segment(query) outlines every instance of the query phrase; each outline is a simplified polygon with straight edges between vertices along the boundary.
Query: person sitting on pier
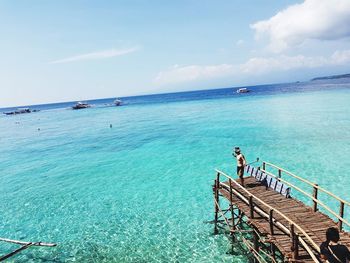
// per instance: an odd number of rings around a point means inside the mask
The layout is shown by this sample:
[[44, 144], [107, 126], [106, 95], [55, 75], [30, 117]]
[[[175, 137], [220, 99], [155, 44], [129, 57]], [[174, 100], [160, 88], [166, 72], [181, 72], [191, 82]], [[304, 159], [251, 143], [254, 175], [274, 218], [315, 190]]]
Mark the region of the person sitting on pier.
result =
[[320, 248], [321, 254], [321, 258], [331, 263], [344, 263], [348, 262], [349, 259], [350, 261], [350, 254], [349, 250], [346, 246], [339, 243], [338, 244], [340, 237], [339, 232], [337, 228], [333, 227], [327, 229], [326, 234], [326, 241], [321, 244]]
[[235, 147], [234, 149], [234, 153], [232, 154], [237, 160], [237, 174], [240, 179], [241, 185], [244, 186], [244, 168], [246, 164], [246, 160], [239, 147]]

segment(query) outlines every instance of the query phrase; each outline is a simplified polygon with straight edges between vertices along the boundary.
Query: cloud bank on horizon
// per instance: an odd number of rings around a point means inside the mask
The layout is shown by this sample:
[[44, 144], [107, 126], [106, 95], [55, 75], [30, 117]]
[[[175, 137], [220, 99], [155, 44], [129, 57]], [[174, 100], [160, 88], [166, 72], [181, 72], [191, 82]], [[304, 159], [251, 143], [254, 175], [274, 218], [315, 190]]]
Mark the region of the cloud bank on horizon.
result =
[[[306, 0], [302, 3], [292, 5], [280, 11], [275, 15], [268, 19], [256, 22], [249, 27], [255, 31], [256, 41], [260, 41], [268, 38], [267, 49], [268, 56], [252, 57], [245, 62], [240, 64], [196, 65], [180, 66], [176, 65], [158, 73], [153, 82], [160, 86], [186, 82], [190, 82], [228, 76], [234, 77], [240, 75], [244, 75], [248, 76], [288, 70], [308, 68], [318, 68], [326, 66], [336, 66], [345, 65], [350, 63], [350, 49], [340, 50], [335, 50], [331, 56], [306, 56], [301, 54], [293, 55], [283, 54], [302, 45], [309, 40], [324, 41], [333, 41], [350, 38], [350, 0]], [[236, 44], [238, 46], [243, 45], [245, 41], [240, 39]]]
[[253, 75], [262, 74], [273, 71], [286, 71], [294, 69], [311, 68], [316, 68], [326, 66], [330, 66], [345, 65], [350, 63], [350, 49], [348, 50], [336, 51], [329, 57], [320, 56], [316, 57], [309, 57], [301, 55], [292, 56], [280, 55], [276, 57], [254, 57], [242, 64], [225, 64], [205, 66], [197, 65], [183, 66], [175, 65], [169, 69], [158, 73], [154, 80], [154, 84], [162, 85], [203, 80], [228, 76], [235, 76], [244, 74], [248, 76]]

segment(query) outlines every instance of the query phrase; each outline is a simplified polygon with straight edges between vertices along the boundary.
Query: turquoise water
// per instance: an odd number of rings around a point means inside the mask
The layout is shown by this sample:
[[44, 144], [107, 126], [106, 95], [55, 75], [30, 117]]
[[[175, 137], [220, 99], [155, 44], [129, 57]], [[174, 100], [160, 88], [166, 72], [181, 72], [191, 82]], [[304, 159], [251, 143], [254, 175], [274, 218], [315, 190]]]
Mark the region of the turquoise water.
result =
[[[14, 258], [15, 262], [247, 262], [246, 257], [229, 255], [230, 245], [223, 235], [212, 235], [213, 226], [204, 222], [213, 219], [213, 203], [211, 187], [217, 167], [233, 175], [235, 167], [231, 154], [232, 147], [239, 144], [249, 161], [257, 157], [280, 165], [327, 188], [350, 201], [348, 168], [350, 164], [350, 89], [342, 89], [295, 93], [284, 93], [266, 96], [247, 96], [196, 101], [191, 101], [99, 108], [76, 111], [59, 109], [24, 115], [0, 117], [0, 197], [0, 236], [9, 238], [35, 241], [58, 242], [57, 248], [30, 248]], [[6, 253], [9, 247], [0, 243], [0, 254]], [[336, 204], [330, 203], [337, 210]]]

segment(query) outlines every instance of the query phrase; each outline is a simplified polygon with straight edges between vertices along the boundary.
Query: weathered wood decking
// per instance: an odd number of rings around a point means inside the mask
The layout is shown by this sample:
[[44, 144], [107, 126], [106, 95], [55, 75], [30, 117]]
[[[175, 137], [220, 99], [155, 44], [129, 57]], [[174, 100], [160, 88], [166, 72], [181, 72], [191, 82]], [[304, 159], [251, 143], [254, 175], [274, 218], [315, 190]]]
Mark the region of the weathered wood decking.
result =
[[[319, 246], [325, 239], [325, 233], [328, 227], [339, 227], [339, 223], [334, 222], [330, 217], [322, 213], [298, 200], [292, 197], [288, 198], [270, 188], [268, 188], [251, 176], [244, 179], [244, 188], [240, 185], [238, 180], [234, 180], [226, 176], [221, 183], [219, 178], [220, 174], [219, 172], [213, 188], [214, 192], [216, 218], [215, 216], [216, 227], [220, 222], [228, 228], [232, 236], [239, 231], [237, 228], [237, 216], [233, 210], [238, 209], [239, 213], [245, 215], [247, 222], [255, 232], [259, 234], [260, 238], [259, 242], [271, 244], [268, 258], [262, 256], [256, 257], [258, 262], [275, 262], [275, 248], [283, 255], [284, 261], [303, 262], [321, 262], [319, 250]], [[350, 233], [341, 231], [341, 243], [350, 248]], [[225, 198], [229, 204], [229, 209], [222, 210], [219, 203], [220, 196]], [[251, 244], [251, 251], [258, 255], [260, 248], [256, 239]], [[229, 211], [231, 211], [231, 218], [226, 217]]]

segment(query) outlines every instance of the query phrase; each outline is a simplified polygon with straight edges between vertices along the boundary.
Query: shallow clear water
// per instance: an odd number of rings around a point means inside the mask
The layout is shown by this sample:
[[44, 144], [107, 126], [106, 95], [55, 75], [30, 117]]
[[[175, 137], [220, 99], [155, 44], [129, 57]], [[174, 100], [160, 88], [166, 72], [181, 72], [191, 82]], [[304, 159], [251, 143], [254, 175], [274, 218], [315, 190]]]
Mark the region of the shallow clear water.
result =
[[[212, 235], [213, 226], [204, 222], [213, 219], [213, 204], [211, 187], [215, 174], [214, 168], [219, 168], [230, 174], [234, 173], [234, 161], [231, 155], [232, 146], [240, 145], [249, 161], [257, 157], [278, 164], [325, 187], [350, 201], [348, 168], [350, 164], [350, 86], [340, 89], [255, 96], [228, 97], [206, 100], [194, 100], [166, 103], [131, 105], [117, 108], [109, 107], [74, 111], [61, 109], [45, 111], [26, 115], [0, 117], [0, 223], [0, 236], [16, 239], [55, 242], [59, 244], [57, 248], [31, 248], [16, 256], [16, 262], [215, 262], [246, 262], [245, 257], [228, 255], [229, 243], [223, 235]], [[0, 254], [5, 253], [9, 247], [0, 243]], [[337, 211], [337, 204], [330, 203]]]

